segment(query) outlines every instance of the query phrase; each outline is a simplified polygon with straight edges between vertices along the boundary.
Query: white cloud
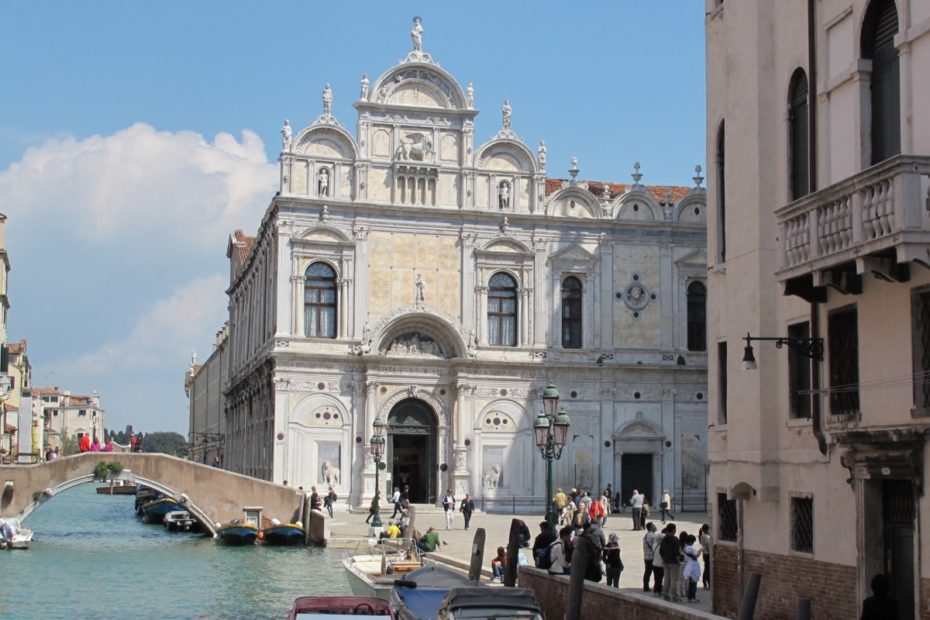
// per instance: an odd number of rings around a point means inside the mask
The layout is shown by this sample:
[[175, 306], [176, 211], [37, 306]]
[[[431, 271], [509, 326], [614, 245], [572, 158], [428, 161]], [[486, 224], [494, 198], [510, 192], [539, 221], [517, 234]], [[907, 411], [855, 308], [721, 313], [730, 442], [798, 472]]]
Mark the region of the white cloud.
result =
[[193, 243], [202, 250], [216, 251], [217, 244], [232, 228], [256, 225], [275, 188], [276, 165], [267, 161], [262, 141], [250, 130], [243, 131], [241, 142], [229, 133], [219, 133], [211, 143], [198, 133], [157, 131], [148, 124], [138, 123], [110, 135], [46, 140], [41, 146], [29, 148], [20, 160], [0, 173], [0, 210], [21, 220], [68, 222], [85, 243], [104, 244], [118, 237], [123, 243], [157, 239], [161, 247], [170, 242]]

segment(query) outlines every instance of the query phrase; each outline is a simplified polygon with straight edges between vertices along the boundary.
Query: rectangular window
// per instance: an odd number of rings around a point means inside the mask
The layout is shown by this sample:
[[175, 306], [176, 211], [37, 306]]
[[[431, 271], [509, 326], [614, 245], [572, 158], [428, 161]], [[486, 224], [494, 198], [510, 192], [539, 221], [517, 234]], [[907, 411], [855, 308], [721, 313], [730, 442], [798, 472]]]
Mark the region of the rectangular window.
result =
[[857, 325], [857, 310], [854, 305], [831, 312], [828, 316], [829, 360], [830, 370], [830, 414], [836, 416], [857, 417], [859, 410], [858, 338]]
[[913, 371], [914, 407], [918, 410], [925, 410], [930, 408], [930, 289], [915, 290], [912, 296], [912, 315]]
[[718, 538], [722, 541], [737, 541], [738, 525], [736, 501], [727, 499], [726, 493], [717, 493], [717, 508], [719, 533]]
[[718, 424], [727, 425], [728, 414], [727, 416], [727, 346], [726, 342], [721, 342], [717, 344], [718, 370]]
[[813, 514], [813, 498], [795, 497], [791, 499], [791, 550], [808, 553], [813, 553], [813, 537], [814, 533]]
[[[811, 359], [793, 347], [788, 347], [789, 401], [789, 418], [794, 419], [807, 419], [811, 417]], [[788, 326], [788, 338], [810, 338], [810, 325], [807, 321]]]

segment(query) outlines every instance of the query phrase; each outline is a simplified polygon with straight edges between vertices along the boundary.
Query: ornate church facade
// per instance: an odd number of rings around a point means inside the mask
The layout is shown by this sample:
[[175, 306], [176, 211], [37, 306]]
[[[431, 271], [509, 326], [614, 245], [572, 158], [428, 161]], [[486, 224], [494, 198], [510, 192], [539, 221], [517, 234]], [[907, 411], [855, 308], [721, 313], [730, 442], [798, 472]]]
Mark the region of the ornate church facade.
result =
[[229, 333], [225, 468], [306, 489], [331, 485], [353, 505], [365, 505], [374, 494], [375, 468], [368, 451], [374, 420], [386, 423], [386, 468], [380, 478], [383, 496], [395, 485], [408, 484], [413, 502], [436, 503], [446, 488], [472, 493], [484, 508], [543, 509], [546, 466], [535, 445], [533, 425], [546, 384], [555, 383], [571, 422], [567, 445], [554, 467], [555, 485], [566, 489], [583, 484], [596, 493], [610, 483], [625, 495], [639, 488], [652, 500], [665, 489], [704, 510], [707, 419], [705, 330], [706, 266], [705, 193], [699, 168], [692, 187], [645, 186], [637, 164], [630, 184], [582, 182], [574, 157], [566, 181], [548, 177], [545, 142], [530, 149], [516, 134], [513, 110], [505, 101], [498, 133], [484, 144], [475, 144], [474, 87], [463, 87], [422, 49], [422, 26], [416, 21], [411, 53], [375, 80], [361, 79], [354, 135], [332, 115], [333, 91], [324, 87], [322, 115], [298, 132], [285, 121], [280, 159], [280, 190], [273, 198], [254, 237], [237, 232], [230, 238]]

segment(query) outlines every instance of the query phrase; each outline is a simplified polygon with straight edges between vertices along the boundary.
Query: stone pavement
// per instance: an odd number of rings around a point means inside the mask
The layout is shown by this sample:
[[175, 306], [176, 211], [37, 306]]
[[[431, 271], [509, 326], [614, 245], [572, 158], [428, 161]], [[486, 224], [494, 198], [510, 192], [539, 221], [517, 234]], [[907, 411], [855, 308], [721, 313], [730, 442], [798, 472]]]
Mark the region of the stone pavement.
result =
[[[498, 546], [506, 546], [512, 518], [519, 518], [525, 521], [534, 538], [539, 532], [539, 524], [544, 518], [540, 515], [522, 515], [474, 513], [470, 524], [471, 530], [465, 531], [461, 512], [456, 512], [453, 530], [445, 530], [445, 518], [439, 507], [418, 505], [415, 526], [421, 532], [425, 532], [430, 525], [438, 529], [443, 543], [440, 553], [468, 564], [470, 557], [474, 531], [478, 527], [485, 528], [487, 541], [484, 553], [484, 569], [488, 568]], [[654, 594], [642, 592], [643, 559], [642, 540], [645, 531], [633, 531], [630, 512], [610, 515], [604, 528], [605, 534], [616, 533], [619, 538], [624, 569], [620, 581], [621, 589], [632, 595], [654, 598]], [[344, 504], [337, 504], [334, 519], [330, 520], [331, 534], [335, 546], [340, 544], [339, 539], [357, 539], [369, 537], [371, 527], [364, 523], [368, 511], [349, 513]], [[679, 534], [683, 530], [696, 535], [703, 523], [707, 522], [707, 515], [703, 513], [676, 514], [676, 523]], [[681, 603], [681, 605], [707, 612], [711, 610], [711, 592], [703, 590], [699, 583], [697, 597], [701, 602], [696, 604]], [[382, 521], [386, 527], [393, 508], [388, 508], [382, 514]], [[529, 563], [533, 562], [531, 548], [523, 549]], [[654, 520], [659, 531], [664, 527], [659, 520]]]

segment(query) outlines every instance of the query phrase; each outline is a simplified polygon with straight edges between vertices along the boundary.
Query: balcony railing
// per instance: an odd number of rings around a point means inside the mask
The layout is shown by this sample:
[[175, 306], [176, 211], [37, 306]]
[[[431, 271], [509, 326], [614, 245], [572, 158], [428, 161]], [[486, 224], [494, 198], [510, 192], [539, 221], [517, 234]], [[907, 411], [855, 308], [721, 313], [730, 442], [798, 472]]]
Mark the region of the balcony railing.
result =
[[[927, 262], [930, 258], [927, 251], [930, 246], [930, 194], [930, 156], [899, 155], [787, 205], [776, 212], [781, 250], [778, 279], [782, 281], [819, 270], [827, 269], [875, 254], [891, 255], [891, 249], [898, 263], [918, 259]], [[860, 263], [857, 267], [859, 274], [865, 270]]]

